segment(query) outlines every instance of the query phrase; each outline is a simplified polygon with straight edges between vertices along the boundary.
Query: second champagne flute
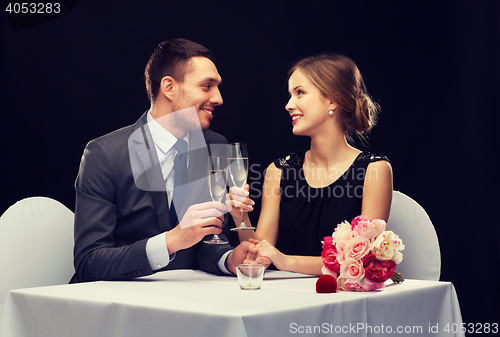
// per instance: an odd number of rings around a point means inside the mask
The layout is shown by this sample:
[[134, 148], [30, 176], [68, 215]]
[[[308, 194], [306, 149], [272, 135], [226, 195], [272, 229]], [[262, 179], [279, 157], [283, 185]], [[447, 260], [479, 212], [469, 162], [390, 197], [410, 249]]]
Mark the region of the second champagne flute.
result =
[[[227, 158], [223, 157], [209, 156], [208, 161], [208, 181], [210, 193], [211, 197], [214, 202], [221, 202], [226, 193], [227, 177]], [[204, 241], [205, 243], [214, 244], [227, 244], [229, 241], [221, 239], [217, 234], [214, 234], [212, 238]]]
[[[242, 188], [246, 185], [249, 165], [248, 154], [247, 147], [245, 143], [233, 143], [229, 145], [228, 158], [229, 170], [233, 184], [238, 188]], [[243, 214], [243, 211], [240, 207], [241, 217], [241, 221], [240, 225], [235, 227], [231, 229], [231, 231], [244, 230], [251, 230], [256, 228], [254, 227], [249, 227], [245, 225]]]

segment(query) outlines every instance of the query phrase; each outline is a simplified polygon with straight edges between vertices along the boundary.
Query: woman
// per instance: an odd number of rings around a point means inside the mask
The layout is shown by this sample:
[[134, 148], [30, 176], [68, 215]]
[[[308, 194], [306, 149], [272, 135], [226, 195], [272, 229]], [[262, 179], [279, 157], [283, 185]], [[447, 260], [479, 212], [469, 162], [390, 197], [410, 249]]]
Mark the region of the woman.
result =
[[[323, 237], [331, 235], [337, 225], [345, 220], [350, 221], [359, 214], [374, 219], [388, 220], [392, 196], [392, 169], [386, 157], [359, 151], [348, 143], [354, 133], [363, 138], [375, 124], [379, 108], [369, 97], [358, 68], [350, 58], [340, 55], [321, 55], [306, 58], [296, 63], [290, 70], [288, 83], [290, 96], [286, 109], [291, 117], [294, 134], [311, 137], [311, 147], [306, 153], [295, 153], [279, 158], [268, 166], [263, 187], [261, 212], [256, 231], [239, 231], [240, 241], [247, 240], [258, 244], [259, 255], [269, 258], [278, 269], [320, 276], [323, 264], [321, 256]], [[232, 188], [228, 200], [228, 206], [238, 207], [230, 211], [236, 224], [240, 222], [240, 208], [247, 212], [252, 210], [253, 201], [248, 197], [248, 186], [245, 190]], [[244, 213], [244, 220], [247, 226], [251, 226], [248, 214]]]

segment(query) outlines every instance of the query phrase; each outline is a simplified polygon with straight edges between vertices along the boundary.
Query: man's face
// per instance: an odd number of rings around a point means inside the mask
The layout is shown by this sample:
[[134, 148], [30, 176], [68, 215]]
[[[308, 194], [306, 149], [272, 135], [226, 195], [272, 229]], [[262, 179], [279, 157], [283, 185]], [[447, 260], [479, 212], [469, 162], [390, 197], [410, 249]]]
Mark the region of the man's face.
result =
[[224, 104], [218, 87], [221, 82], [221, 78], [214, 63], [206, 57], [194, 57], [189, 60], [190, 65], [184, 77], [184, 81], [178, 84], [179, 88], [173, 102], [173, 111], [177, 111], [183, 109], [194, 106], [201, 126], [201, 130], [207, 130], [213, 117], [213, 111], [215, 107]]

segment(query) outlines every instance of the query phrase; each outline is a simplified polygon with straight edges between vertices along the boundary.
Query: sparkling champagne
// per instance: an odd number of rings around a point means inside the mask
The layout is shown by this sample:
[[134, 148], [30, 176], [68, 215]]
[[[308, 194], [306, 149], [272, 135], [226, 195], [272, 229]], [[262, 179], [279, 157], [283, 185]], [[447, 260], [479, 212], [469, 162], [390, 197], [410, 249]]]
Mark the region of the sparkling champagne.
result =
[[244, 158], [228, 158], [229, 164], [229, 169], [231, 176], [231, 178], [235, 186], [241, 188], [245, 185], [247, 181], [248, 171], [248, 157]]
[[209, 185], [211, 196], [213, 201], [217, 202], [221, 202], [224, 196], [226, 191], [225, 186], [226, 188], [226, 179], [224, 170], [209, 170]]

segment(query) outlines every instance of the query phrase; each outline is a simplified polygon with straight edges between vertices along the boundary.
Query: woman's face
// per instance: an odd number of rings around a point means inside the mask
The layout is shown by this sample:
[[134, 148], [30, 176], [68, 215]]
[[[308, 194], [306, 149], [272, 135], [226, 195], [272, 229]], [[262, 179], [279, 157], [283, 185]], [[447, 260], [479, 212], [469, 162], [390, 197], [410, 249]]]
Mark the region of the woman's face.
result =
[[292, 119], [293, 131], [294, 135], [304, 135], [311, 136], [316, 132], [321, 131], [321, 126], [330, 117], [328, 113], [329, 110], [336, 107], [331, 103], [330, 99], [326, 98], [314, 84], [304, 75], [300, 69], [296, 69], [289, 78], [289, 90], [290, 98], [285, 108]]

